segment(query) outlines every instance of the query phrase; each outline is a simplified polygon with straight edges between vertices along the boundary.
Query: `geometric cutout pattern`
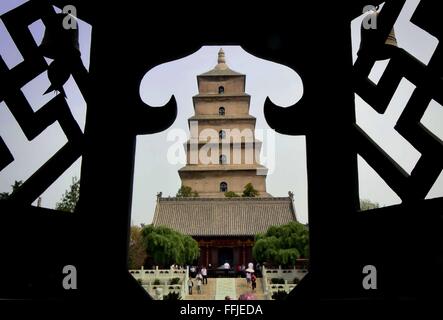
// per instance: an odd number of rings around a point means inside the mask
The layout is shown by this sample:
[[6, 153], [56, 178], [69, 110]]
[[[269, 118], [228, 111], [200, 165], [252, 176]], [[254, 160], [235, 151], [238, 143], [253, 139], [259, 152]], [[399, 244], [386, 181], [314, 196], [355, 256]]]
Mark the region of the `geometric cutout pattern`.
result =
[[[394, 129], [401, 135], [422, 155], [409, 175], [385, 152], [357, 125], [355, 125], [356, 139], [356, 150], [365, 160], [382, 178], [389, 186], [404, 202], [424, 199], [433, 185], [443, 168], [443, 145], [441, 140], [436, 137], [419, 122], [432, 99], [443, 105], [443, 82], [441, 73], [443, 61], [442, 38], [439, 16], [432, 14], [435, 4], [421, 1], [410, 21], [437, 38], [439, 42], [433, 55], [427, 66], [403, 49], [398, 48], [393, 52], [387, 67], [376, 85], [368, 77], [375, 60], [374, 55], [360, 55], [354, 65], [354, 74], [355, 92], [376, 111], [383, 114], [386, 110], [402, 78], [406, 78], [416, 87], [395, 125]], [[402, 9], [402, 2], [385, 4], [379, 16], [380, 20], [383, 15], [385, 24], [380, 27], [380, 35], [377, 39], [378, 45], [382, 45]]]
[[[41, 19], [47, 27], [50, 16], [55, 14], [53, 7], [46, 3], [38, 1], [30, 1], [0, 16], [15, 44], [23, 57], [23, 61], [9, 69], [3, 59], [0, 60], [0, 102], [5, 102], [27, 139], [31, 141], [56, 122], [60, 125], [67, 139], [67, 143], [59, 150], [25, 181], [21, 187], [11, 195], [10, 200], [29, 205], [42, 193], [68, 168], [82, 155], [82, 148], [83, 134], [72, 114], [66, 101], [61, 94], [56, 95], [35, 112], [22, 92], [21, 88], [48, 69], [48, 65], [37, 45], [28, 26]], [[75, 80], [86, 102], [88, 101], [86, 92], [88, 76], [79, 56], [72, 64], [70, 72]], [[13, 156], [0, 136], [0, 170], [13, 161]]]

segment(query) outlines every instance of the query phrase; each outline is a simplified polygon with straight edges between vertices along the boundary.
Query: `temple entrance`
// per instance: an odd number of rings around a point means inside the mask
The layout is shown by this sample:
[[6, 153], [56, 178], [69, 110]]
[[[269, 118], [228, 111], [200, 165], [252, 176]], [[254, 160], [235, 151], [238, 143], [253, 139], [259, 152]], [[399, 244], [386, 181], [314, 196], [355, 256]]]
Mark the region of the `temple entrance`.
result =
[[222, 266], [225, 262], [228, 262], [230, 265], [232, 269], [233, 266], [233, 248], [228, 247], [218, 248], [218, 266]]

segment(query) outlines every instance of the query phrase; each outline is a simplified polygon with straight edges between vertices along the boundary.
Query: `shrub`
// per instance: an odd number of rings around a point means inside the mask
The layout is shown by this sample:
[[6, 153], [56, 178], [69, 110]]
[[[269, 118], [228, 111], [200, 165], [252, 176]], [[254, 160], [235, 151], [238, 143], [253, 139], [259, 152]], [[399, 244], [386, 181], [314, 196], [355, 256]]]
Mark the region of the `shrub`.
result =
[[186, 197], [199, 197], [199, 196], [198, 192], [192, 190], [192, 188], [188, 186], [181, 186], [176, 195], [176, 197], [181, 197], [179, 198]]
[[283, 278], [271, 278], [271, 284], [284, 284], [285, 282]]
[[297, 277], [296, 276], [293, 280], [294, 285], [295, 284], [298, 284], [300, 281], [301, 280]]
[[224, 193], [225, 197], [229, 197], [227, 198], [234, 197], [240, 197], [238, 194], [232, 191], [228, 191]]
[[160, 280], [159, 279], [155, 279], [153, 283], [153, 285], [160, 285]]
[[277, 300], [286, 300], [286, 299], [288, 295], [286, 292], [287, 291], [280, 290], [276, 292], [275, 291], [273, 295], [272, 294], [272, 299]]
[[167, 294], [169, 295], [164, 295], [163, 298], [163, 300], [181, 300], [180, 294], [176, 292], [171, 292], [169, 293]]
[[242, 196], [243, 197], [255, 197], [259, 195], [259, 192], [253, 187], [252, 183], [249, 183], [245, 185], [244, 190]]
[[180, 280], [180, 278], [176, 277], [170, 280], [170, 285], [175, 285], [179, 284]]

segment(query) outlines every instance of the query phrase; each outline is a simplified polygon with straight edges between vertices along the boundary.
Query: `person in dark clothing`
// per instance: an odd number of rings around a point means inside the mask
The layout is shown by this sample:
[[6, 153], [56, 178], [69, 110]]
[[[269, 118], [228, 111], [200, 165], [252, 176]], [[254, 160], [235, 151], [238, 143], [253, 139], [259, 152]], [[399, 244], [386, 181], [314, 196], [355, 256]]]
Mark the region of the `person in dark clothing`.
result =
[[256, 288], [256, 281], [257, 279], [254, 273], [253, 275], [252, 273], [251, 278], [252, 290], [254, 291]]

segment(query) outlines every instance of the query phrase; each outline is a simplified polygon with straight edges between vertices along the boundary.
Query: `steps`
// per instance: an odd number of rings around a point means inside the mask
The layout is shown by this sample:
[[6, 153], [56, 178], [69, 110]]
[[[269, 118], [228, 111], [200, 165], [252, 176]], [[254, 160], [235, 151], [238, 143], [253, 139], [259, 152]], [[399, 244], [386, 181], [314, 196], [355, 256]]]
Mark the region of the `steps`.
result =
[[231, 297], [231, 299], [236, 299], [237, 294], [236, 291], [236, 278], [217, 278], [216, 281], [216, 291], [215, 300], [225, 300], [226, 295], [227, 296]]
[[240, 295], [244, 294], [245, 293], [253, 293], [256, 298], [256, 300], [265, 300], [264, 290], [263, 289], [262, 278], [257, 278], [256, 282], [257, 286], [255, 290], [253, 292], [251, 285], [247, 285], [246, 279], [244, 278], [236, 278], [236, 289], [237, 295], [236, 299], [238, 299]]
[[250, 285], [248, 287], [245, 278], [208, 278], [208, 285], [202, 285], [202, 293], [198, 295], [197, 291], [196, 286], [194, 286], [192, 295], [187, 294], [183, 300], [224, 300], [227, 295], [231, 297], [233, 300], [237, 300], [241, 294], [252, 292], [255, 296], [257, 300], [263, 300], [265, 299], [262, 282], [262, 278], [257, 278], [257, 287], [253, 292]]

